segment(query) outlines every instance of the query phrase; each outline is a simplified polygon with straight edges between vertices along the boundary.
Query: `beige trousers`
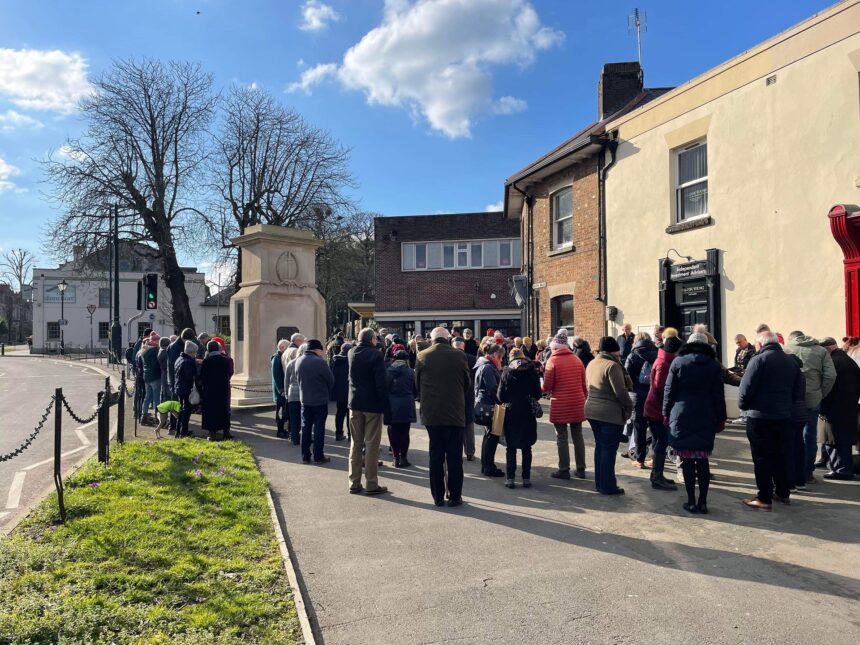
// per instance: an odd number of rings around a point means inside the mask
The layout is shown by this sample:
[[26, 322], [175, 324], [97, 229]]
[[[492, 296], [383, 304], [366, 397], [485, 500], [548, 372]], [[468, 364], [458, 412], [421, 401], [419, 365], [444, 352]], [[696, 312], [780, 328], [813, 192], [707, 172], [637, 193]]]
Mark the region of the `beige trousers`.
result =
[[351, 489], [357, 489], [361, 486], [362, 470], [364, 470], [367, 491], [378, 488], [378, 458], [382, 429], [383, 413], [373, 413], [350, 410], [349, 419], [351, 438], [349, 461], [349, 480]]

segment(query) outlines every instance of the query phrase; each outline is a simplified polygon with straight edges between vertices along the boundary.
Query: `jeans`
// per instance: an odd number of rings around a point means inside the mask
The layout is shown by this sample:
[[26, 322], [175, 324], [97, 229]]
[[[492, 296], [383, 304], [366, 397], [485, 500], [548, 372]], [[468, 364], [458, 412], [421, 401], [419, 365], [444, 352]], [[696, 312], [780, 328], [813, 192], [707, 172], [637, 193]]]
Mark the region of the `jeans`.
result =
[[617, 451], [624, 426], [590, 419], [589, 422], [595, 437], [594, 465], [595, 471], [595, 486], [599, 493], [611, 493], [618, 489], [614, 468]]
[[[335, 426], [336, 436], [340, 437], [343, 436], [344, 424], [348, 416], [349, 411], [348, 408], [348, 401], [337, 401], [336, 404]], [[346, 427], [349, 431], [349, 426]]]
[[463, 473], [462, 450], [464, 428], [459, 426], [427, 426], [429, 438], [429, 462], [431, 494], [436, 504], [440, 505], [444, 502], [445, 494], [445, 475], [444, 468], [447, 464], [447, 484], [450, 501], [461, 500], [464, 475]]
[[153, 414], [155, 415], [157, 411], [156, 408], [160, 403], [161, 380], [160, 379], [152, 381], [145, 382], [145, 394], [141, 412], [141, 416], [147, 415], [150, 403], [152, 404]]
[[814, 466], [817, 450], [817, 428], [820, 406], [818, 406], [807, 410], [809, 416], [803, 432], [805, 456], [804, 466], [807, 474], [811, 474], [814, 470]]
[[301, 416], [302, 407], [300, 401], [289, 401], [287, 406], [289, 421], [289, 432], [291, 441], [293, 445], [298, 445], [300, 442]]
[[378, 479], [378, 459], [382, 428], [383, 414], [351, 410], [349, 420], [351, 431], [351, 439], [349, 455], [349, 471], [348, 475], [351, 489], [356, 490], [361, 487], [362, 471], [364, 474], [368, 491], [379, 488]]
[[470, 422], [465, 426], [464, 437], [464, 450], [466, 457], [474, 457], [476, 449], [475, 434], [475, 427], [474, 422]]
[[313, 457], [316, 462], [324, 458], [324, 453], [325, 423], [328, 413], [328, 404], [320, 405], [301, 405], [301, 449], [303, 459], [310, 459], [311, 455], [311, 444], [313, 444]]
[[481, 455], [481, 467], [482, 473], [487, 473], [496, 470], [495, 460], [495, 456], [500, 437], [492, 433], [487, 426], [482, 440]]
[[631, 426], [630, 428], [631, 434], [629, 446], [629, 456], [631, 460], [644, 463], [648, 449], [646, 441], [647, 437], [648, 421], [645, 417], [643, 410], [645, 395], [631, 392], [630, 396], [634, 404], [634, 410], [630, 422]]
[[[515, 478], [517, 463], [516, 457], [517, 449], [507, 445], [506, 450], [506, 479], [511, 480]], [[531, 446], [522, 448], [522, 480], [530, 480], [530, 471], [532, 460], [532, 451]]]
[[774, 489], [780, 497], [788, 499], [790, 494], [787, 468], [788, 462], [787, 456], [791, 438], [790, 434], [791, 420], [777, 420], [749, 417], [747, 423], [747, 434], [751, 448], [756, 484], [758, 489], [757, 498], [768, 505], [772, 503]]
[[[559, 471], [570, 471], [570, 454], [568, 440], [568, 424], [554, 424], [557, 441], [557, 446]], [[570, 433], [570, 438], [574, 446], [574, 457], [577, 470], [584, 471], [586, 466], [585, 461], [585, 445], [583, 436], [581, 423], [569, 423]]]
[[652, 441], [652, 447], [653, 455], [656, 456], [665, 455], [668, 447], [669, 429], [662, 422], [654, 420], [649, 420], [649, 426], [653, 440]]
[[287, 420], [288, 411], [286, 398], [281, 394], [276, 394], [277, 399], [276, 402], [276, 418], [277, 434], [280, 435], [284, 434]]

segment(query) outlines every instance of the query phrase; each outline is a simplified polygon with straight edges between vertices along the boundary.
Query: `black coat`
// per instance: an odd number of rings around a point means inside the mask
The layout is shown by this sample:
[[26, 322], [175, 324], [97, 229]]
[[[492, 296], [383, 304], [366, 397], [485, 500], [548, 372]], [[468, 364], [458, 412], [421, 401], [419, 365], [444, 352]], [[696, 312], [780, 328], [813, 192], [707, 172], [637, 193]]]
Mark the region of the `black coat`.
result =
[[473, 338], [465, 340], [465, 344], [464, 351], [477, 359], [479, 348], [479, 343]]
[[181, 338], [178, 338], [169, 345], [167, 349], [167, 364], [173, 367], [168, 370], [168, 389], [173, 393], [172, 396], [177, 396], [175, 393], [176, 386], [175, 379], [175, 372], [174, 368], [177, 360], [184, 351], [185, 340]]
[[697, 450], [711, 452], [714, 447], [714, 438], [720, 424], [727, 419], [723, 385], [722, 369], [711, 346], [705, 343], [686, 343], [671, 364], [664, 391], [663, 416], [669, 418], [670, 445], [677, 450]]
[[413, 371], [405, 361], [394, 361], [386, 370], [387, 383], [390, 405], [390, 413], [383, 419], [386, 426], [395, 423], [415, 423], [417, 419], [415, 401], [417, 394], [417, 390]]
[[174, 388], [175, 396], [180, 400], [188, 397], [197, 379], [197, 374], [196, 359], [186, 353], [182, 352], [175, 362], [174, 369]]
[[[637, 397], [637, 412], [641, 413], [644, 402], [650, 388], [650, 383], [640, 383], [640, 376], [646, 363], [653, 365], [657, 358], [658, 352], [657, 348], [653, 341], [648, 339], [644, 339], [637, 342], [633, 347], [625, 362], [625, 367], [630, 377], [633, 384], [633, 390]], [[650, 375], [650, 367], [647, 369]]]
[[475, 369], [477, 360], [477, 357], [467, 353], [466, 354], [470, 376], [470, 386], [468, 390], [465, 394], [466, 412], [466, 423], [467, 425], [474, 422], [475, 391], [475, 379], [476, 373]]
[[330, 366], [331, 371], [334, 377], [334, 386], [331, 392], [330, 399], [333, 401], [347, 401], [349, 397], [349, 361], [346, 355], [337, 354], [332, 359]]
[[778, 343], [765, 344], [751, 360], [740, 383], [738, 395], [738, 404], [740, 409], [748, 412], [748, 416], [754, 418], [781, 420], [792, 420], [794, 403], [799, 398], [804, 398], [804, 376], [794, 360], [784, 352]]
[[211, 355], [203, 360], [200, 376], [202, 419], [201, 425], [204, 430], [210, 431], [225, 430], [229, 429], [230, 415], [230, 367], [228, 358], [219, 352]]
[[360, 343], [349, 351], [348, 357], [349, 369], [349, 387], [348, 404], [350, 409], [373, 413], [384, 413], [388, 411], [389, 402], [386, 378], [386, 370], [382, 353], [378, 348], [368, 344]]
[[574, 353], [582, 362], [586, 368], [588, 364], [594, 357], [592, 350], [588, 342], [583, 340], [582, 345], [574, 345], [572, 348]]
[[621, 352], [621, 363], [624, 364], [633, 347], [635, 335], [632, 332], [629, 336], [622, 334], [617, 337], [617, 341]]
[[498, 392], [498, 400], [506, 406], [504, 429], [507, 446], [511, 448], [520, 449], [534, 445], [537, 439], [537, 424], [532, 408], [531, 399], [539, 399], [541, 395], [540, 380], [533, 361], [519, 359], [513, 361], [510, 366], [504, 369], [500, 382]]
[[836, 370], [836, 380], [833, 387], [826, 397], [821, 401], [821, 415], [832, 423], [834, 434], [843, 433], [856, 439], [857, 425], [857, 402], [860, 397], [860, 366], [842, 350], [837, 349], [830, 354]]

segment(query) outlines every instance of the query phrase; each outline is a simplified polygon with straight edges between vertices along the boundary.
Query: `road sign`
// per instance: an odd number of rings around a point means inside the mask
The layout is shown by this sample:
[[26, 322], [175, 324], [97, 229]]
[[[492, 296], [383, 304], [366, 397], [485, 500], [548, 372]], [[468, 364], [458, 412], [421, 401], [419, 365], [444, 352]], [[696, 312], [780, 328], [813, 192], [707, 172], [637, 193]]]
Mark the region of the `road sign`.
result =
[[61, 319], [58, 321], [60, 326], [64, 326], [68, 325], [68, 320], [66, 319]]
[[93, 315], [97, 308], [97, 306], [93, 304], [91, 304], [86, 306], [87, 312], [91, 315]]
[[546, 288], [547, 284], [546, 282], [534, 282], [532, 286], [533, 289], [539, 289]]
[[154, 321], [156, 317], [156, 314], [154, 313], [150, 313], [149, 315], [149, 319], [150, 321]]

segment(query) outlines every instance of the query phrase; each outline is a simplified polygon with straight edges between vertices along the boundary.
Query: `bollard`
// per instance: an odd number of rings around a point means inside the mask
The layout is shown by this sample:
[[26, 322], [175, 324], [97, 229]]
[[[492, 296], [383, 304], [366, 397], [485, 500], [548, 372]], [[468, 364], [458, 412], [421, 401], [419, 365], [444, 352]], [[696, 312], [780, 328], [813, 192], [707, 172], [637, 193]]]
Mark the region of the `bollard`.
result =
[[61, 441], [62, 419], [62, 407], [63, 393], [62, 388], [55, 389], [54, 410], [55, 416], [54, 461], [54, 480], [57, 491], [61, 522], [65, 524], [66, 518], [66, 513], [64, 504], [63, 487], [61, 472]]
[[0, 356], [5, 356], [5, 343], [0, 343]]
[[124, 443], [124, 421], [125, 393], [126, 384], [124, 372], [121, 376], [121, 381], [117, 403], [117, 442], [121, 444]]

